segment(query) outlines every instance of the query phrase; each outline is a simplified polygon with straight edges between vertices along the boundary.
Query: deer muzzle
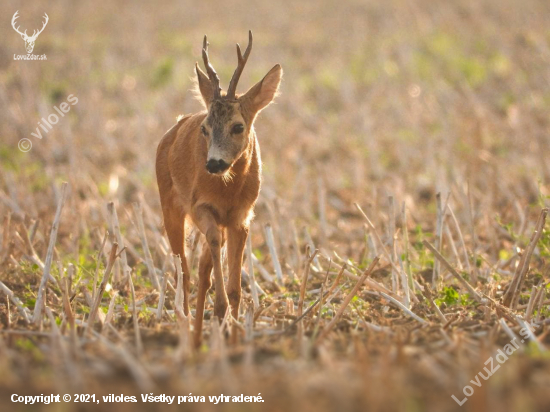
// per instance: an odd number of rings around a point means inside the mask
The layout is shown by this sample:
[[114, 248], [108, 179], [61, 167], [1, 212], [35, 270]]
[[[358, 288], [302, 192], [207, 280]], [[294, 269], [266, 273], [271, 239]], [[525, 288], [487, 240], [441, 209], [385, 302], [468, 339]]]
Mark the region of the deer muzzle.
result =
[[209, 159], [206, 164], [206, 168], [209, 173], [212, 174], [221, 174], [228, 170], [230, 166], [228, 163], [227, 163], [222, 159]]

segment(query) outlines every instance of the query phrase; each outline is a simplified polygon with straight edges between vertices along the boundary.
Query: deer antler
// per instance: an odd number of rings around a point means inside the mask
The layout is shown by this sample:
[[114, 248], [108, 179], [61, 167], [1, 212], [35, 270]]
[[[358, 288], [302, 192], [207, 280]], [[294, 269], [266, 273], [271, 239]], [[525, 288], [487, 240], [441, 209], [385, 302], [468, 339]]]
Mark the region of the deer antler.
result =
[[228, 99], [234, 99], [238, 82], [245, 66], [251, 51], [252, 47], [253, 39], [252, 33], [249, 29], [249, 42], [244, 54], [244, 57], [241, 53], [241, 50], [239, 44], [236, 45], [237, 51], [238, 61], [238, 65], [232, 77], [228, 88], [227, 95]]
[[12, 26], [16, 32], [20, 34], [22, 36], [28, 37], [26, 33], [26, 29], [24, 33], [20, 32], [19, 29], [20, 26], [16, 27], [15, 24], [16, 24], [16, 20], [19, 16], [18, 17], [18, 12], [17, 10], [13, 16], [12, 21], [12, 23], [11, 21]]
[[44, 21], [43, 26], [35, 35], [36, 30], [33, 31], [33, 35], [31, 37], [32, 40], [35, 40], [42, 31], [43, 31], [47, 24], [49, 20], [49, 18], [47, 14], [45, 12], [45, 23]]
[[214, 92], [214, 99], [221, 97], [221, 93], [220, 80], [216, 72], [211, 64], [210, 65], [208, 54], [208, 46], [207, 35], [204, 36], [202, 54], [204, 64], [210, 81]]

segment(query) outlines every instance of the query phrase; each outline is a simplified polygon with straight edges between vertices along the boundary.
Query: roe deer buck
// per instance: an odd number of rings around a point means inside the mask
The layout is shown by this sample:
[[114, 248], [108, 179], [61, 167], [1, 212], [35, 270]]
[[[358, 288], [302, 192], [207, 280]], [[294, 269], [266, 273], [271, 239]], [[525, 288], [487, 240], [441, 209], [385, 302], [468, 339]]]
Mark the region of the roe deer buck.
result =
[[[202, 55], [207, 75], [195, 64], [198, 83], [198, 92], [206, 111], [181, 117], [178, 121], [163, 137], [158, 146], [156, 158], [156, 171], [165, 226], [173, 253], [181, 256], [183, 273], [184, 313], [188, 316], [189, 306], [190, 272], [184, 255], [184, 223], [187, 216], [205, 236], [199, 264], [199, 280], [195, 321], [194, 343], [198, 346], [201, 342], [203, 317], [206, 295], [211, 285], [211, 272], [213, 268], [215, 283], [215, 300], [214, 313], [221, 321], [230, 303], [233, 317], [237, 319], [241, 295], [241, 271], [244, 248], [255, 203], [259, 194], [261, 177], [261, 163], [259, 146], [253, 125], [257, 114], [269, 104], [277, 94], [282, 75], [282, 68], [277, 63], [264, 78], [242, 95], [236, 95], [236, 87], [252, 48], [252, 34], [249, 30], [249, 43], [243, 56], [237, 43], [238, 65], [233, 75], [226, 94], [221, 92], [219, 77], [209, 61], [207, 36], [204, 37]], [[227, 294], [224, 285], [221, 260], [221, 250], [227, 236], [229, 266]]]

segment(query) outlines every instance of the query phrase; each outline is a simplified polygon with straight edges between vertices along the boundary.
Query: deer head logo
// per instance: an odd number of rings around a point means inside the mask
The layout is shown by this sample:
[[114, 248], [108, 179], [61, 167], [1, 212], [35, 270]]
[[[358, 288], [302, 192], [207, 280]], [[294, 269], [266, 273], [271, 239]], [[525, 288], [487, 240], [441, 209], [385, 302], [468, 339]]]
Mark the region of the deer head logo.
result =
[[47, 24], [49, 19], [48, 15], [45, 12], [45, 21], [42, 28], [37, 32], [35, 29], [32, 36], [28, 36], [26, 32], [22, 33], [16, 25], [16, 20], [19, 16], [18, 15], [18, 11], [16, 11], [12, 19], [12, 26], [17, 33], [19, 33], [25, 42], [25, 46], [28, 54], [32, 53], [36, 40], [40, 33], [43, 31]]

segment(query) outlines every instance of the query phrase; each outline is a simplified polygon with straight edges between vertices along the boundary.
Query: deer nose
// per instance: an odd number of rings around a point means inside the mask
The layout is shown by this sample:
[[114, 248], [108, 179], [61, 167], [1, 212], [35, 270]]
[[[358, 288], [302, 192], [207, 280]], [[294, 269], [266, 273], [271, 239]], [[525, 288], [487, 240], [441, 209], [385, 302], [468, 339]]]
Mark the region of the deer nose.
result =
[[222, 159], [217, 160], [215, 159], [209, 159], [206, 164], [206, 168], [208, 172], [212, 174], [216, 174], [222, 172], [224, 172], [231, 166]]

